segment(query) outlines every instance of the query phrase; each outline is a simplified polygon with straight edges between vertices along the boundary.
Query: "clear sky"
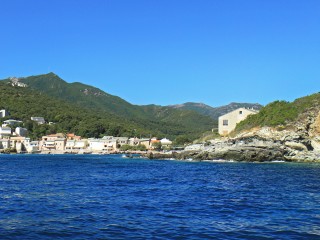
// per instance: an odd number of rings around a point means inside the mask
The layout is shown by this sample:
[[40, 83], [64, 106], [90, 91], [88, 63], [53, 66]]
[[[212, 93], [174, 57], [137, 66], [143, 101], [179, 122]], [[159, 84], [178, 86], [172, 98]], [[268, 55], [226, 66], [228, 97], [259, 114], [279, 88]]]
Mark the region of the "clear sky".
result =
[[15, 76], [19, 77], [54, 72], [68, 82], [77, 81], [98, 87], [111, 94], [119, 96], [134, 104], [153, 104], [166, 105], [187, 102], [202, 102], [216, 107], [231, 102], [257, 102], [265, 104], [278, 99], [291, 101], [296, 98], [320, 91], [320, 0], [142, 0], [0, 0], [0, 78]]

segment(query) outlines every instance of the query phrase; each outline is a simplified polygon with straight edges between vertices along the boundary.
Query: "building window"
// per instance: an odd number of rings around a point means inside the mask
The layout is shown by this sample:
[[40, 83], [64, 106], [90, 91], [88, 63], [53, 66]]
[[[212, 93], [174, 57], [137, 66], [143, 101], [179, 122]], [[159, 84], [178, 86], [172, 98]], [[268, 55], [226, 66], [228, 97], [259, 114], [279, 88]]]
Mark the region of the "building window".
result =
[[239, 111], [239, 113], [241, 116], [243, 112], [241, 111]]
[[223, 126], [228, 126], [228, 120], [223, 120]]

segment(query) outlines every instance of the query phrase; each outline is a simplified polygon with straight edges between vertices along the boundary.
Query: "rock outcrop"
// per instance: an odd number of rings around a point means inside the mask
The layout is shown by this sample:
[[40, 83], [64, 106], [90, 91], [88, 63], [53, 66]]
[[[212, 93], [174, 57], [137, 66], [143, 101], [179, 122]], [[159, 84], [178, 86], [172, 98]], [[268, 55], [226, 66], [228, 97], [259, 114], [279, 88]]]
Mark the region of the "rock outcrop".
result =
[[178, 159], [187, 159], [191, 158], [197, 160], [224, 160], [247, 161], [259, 161], [259, 162], [275, 160], [282, 160], [285, 153], [285, 149], [281, 143], [276, 141], [272, 141], [258, 137], [259, 136], [253, 136], [255, 137], [250, 137], [234, 139], [229, 139], [225, 141], [213, 142], [208, 146], [205, 146], [202, 150], [198, 151], [185, 151], [179, 154]]
[[261, 162], [278, 160], [293, 161], [320, 162], [320, 112], [316, 109], [312, 109], [305, 115], [300, 117], [297, 121], [286, 126], [284, 131], [280, 125], [278, 128], [265, 127], [252, 129], [249, 131], [243, 132], [232, 138], [226, 138], [219, 140], [213, 140], [205, 146], [205, 144], [189, 146], [183, 152], [178, 155], [178, 159], [187, 159], [191, 158], [197, 160], [219, 160], [217, 159], [240, 161], [256, 161]]

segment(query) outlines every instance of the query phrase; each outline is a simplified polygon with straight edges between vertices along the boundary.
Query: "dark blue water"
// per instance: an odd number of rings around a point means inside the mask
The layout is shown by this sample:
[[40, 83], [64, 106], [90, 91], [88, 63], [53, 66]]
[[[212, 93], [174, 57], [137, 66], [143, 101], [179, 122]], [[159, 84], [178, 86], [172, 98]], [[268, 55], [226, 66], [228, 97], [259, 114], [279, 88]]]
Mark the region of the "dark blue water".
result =
[[0, 155], [0, 239], [320, 239], [320, 164], [297, 164], [281, 163], [265, 164], [243, 163], [199, 163], [168, 161], [155, 161], [136, 159], [122, 159], [116, 156], [30, 155]]

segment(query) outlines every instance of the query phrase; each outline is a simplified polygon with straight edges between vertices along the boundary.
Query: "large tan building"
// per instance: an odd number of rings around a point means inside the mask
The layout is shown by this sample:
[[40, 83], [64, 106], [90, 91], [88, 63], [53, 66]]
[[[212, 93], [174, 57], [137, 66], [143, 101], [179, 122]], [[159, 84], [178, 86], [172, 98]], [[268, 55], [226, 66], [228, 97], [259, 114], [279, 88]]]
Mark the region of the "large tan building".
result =
[[219, 134], [223, 136], [225, 136], [227, 135], [235, 129], [237, 124], [245, 119], [250, 115], [258, 113], [258, 111], [253, 109], [241, 108], [240, 108], [233, 111], [219, 117]]

